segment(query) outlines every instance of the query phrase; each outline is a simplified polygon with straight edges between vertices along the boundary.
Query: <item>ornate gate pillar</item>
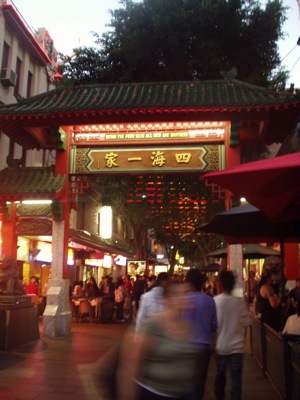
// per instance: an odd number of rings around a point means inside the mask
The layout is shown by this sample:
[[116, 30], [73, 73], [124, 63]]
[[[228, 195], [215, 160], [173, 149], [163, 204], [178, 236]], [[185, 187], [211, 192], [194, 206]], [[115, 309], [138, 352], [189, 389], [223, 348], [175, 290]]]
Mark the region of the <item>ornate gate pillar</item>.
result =
[[69, 229], [70, 201], [71, 203], [70, 193], [69, 170], [69, 155], [70, 133], [69, 128], [65, 126], [65, 148], [61, 151], [57, 151], [55, 169], [56, 174], [65, 175], [66, 179], [64, 190], [62, 191], [60, 199], [52, 204], [53, 221], [52, 228], [52, 259], [51, 278], [48, 282], [47, 303], [43, 316], [43, 332], [45, 336], [55, 337], [69, 334], [71, 331], [71, 324], [72, 318], [69, 303], [69, 286], [67, 257], [68, 251]]
[[52, 232], [52, 255], [51, 278], [48, 282], [47, 305], [43, 315], [43, 332], [45, 336], [55, 337], [69, 334], [71, 331], [71, 314], [69, 304], [69, 279], [63, 279], [63, 266], [65, 262], [65, 248], [63, 239], [65, 236], [65, 221], [53, 221]]

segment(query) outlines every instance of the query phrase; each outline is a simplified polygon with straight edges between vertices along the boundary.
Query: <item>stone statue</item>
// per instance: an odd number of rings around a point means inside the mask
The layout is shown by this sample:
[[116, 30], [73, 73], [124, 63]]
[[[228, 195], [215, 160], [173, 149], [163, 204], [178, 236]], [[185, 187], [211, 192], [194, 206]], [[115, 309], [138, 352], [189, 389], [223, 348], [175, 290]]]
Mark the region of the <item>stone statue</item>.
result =
[[18, 275], [17, 263], [15, 259], [11, 256], [7, 255], [0, 255], [0, 295], [21, 295], [25, 294], [25, 291], [21, 281]]

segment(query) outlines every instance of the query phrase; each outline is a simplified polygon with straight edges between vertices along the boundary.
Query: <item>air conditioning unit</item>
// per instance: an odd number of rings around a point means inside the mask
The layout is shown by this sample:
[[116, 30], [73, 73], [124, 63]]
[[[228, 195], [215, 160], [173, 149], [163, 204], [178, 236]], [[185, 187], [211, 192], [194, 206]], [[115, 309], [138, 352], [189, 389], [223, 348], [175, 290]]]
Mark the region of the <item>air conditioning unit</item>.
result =
[[1, 74], [0, 81], [1, 82], [3, 86], [7, 87], [11, 86], [15, 86], [17, 81], [17, 76], [15, 72], [10, 68], [4, 68], [1, 70]]

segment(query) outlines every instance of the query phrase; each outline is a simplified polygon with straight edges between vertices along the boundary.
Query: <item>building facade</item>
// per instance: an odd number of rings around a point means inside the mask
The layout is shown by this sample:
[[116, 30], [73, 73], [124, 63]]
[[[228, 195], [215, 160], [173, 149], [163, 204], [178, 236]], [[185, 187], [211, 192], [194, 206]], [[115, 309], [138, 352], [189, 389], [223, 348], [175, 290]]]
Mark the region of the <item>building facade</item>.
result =
[[[5, 0], [0, 0], [0, 104], [7, 104], [15, 103], [23, 99], [31, 97], [48, 91], [55, 88], [54, 79], [55, 67], [57, 60], [57, 53], [54, 47], [54, 43], [46, 29], [42, 28], [36, 32], [32, 32], [25, 20], [22, 17], [12, 2]], [[8, 136], [2, 130], [0, 133], [0, 170], [6, 167], [7, 163], [17, 158], [23, 166], [29, 166], [46, 165], [53, 161], [50, 155], [46, 152], [31, 151], [24, 153], [22, 147], [12, 142]]]

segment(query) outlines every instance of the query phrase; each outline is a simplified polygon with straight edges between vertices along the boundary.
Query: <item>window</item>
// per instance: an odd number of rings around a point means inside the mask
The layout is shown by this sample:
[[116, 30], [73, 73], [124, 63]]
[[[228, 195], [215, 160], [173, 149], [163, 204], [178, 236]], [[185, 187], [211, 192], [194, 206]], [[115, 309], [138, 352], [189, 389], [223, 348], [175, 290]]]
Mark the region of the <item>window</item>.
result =
[[10, 48], [8, 44], [5, 41], [4, 43], [2, 57], [2, 61], [1, 70], [6, 69], [8, 67], [9, 57]]
[[18, 58], [17, 57], [16, 69], [17, 79], [16, 84], [14, 88], [14, 96], [17, 97], [20, 95], [21, 71], [22, 65], [22, 61]]
[[27, 83], [26, 98], [29, 98], [31, 96], [32, 92], [33, 75], [29, 70], [28, 72]]

